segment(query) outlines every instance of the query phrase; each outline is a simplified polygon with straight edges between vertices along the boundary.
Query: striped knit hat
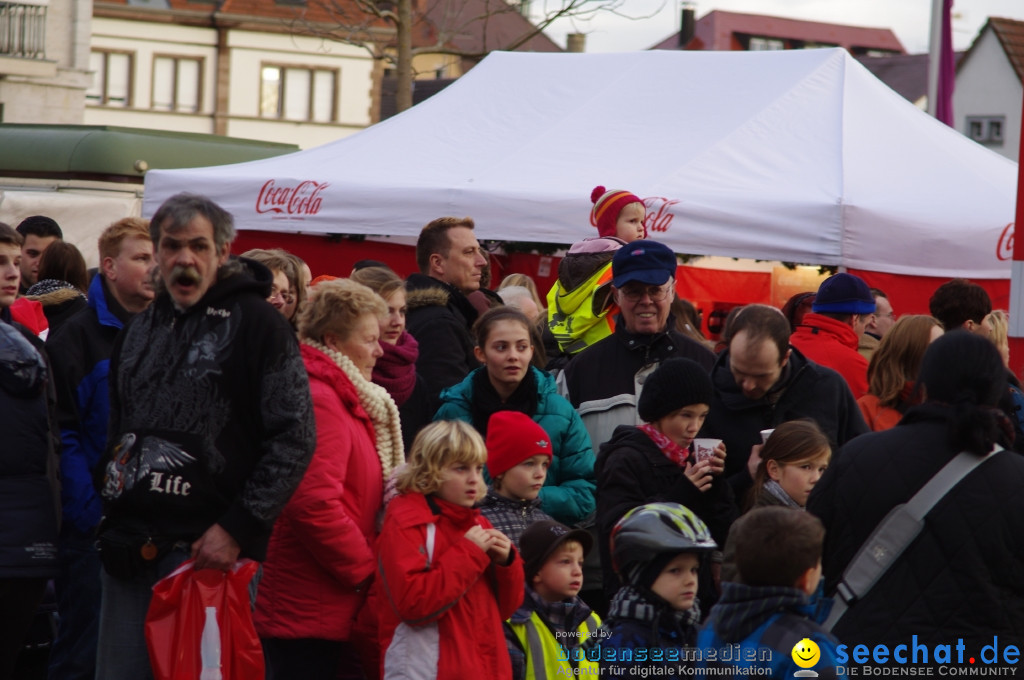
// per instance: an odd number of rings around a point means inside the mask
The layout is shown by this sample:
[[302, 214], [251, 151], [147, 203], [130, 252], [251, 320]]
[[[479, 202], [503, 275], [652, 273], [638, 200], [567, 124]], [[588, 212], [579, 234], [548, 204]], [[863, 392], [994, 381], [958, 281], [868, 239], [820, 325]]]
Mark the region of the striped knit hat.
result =
[[591, 198], [593, 205], [590, 218], [591, 225], [597, 227], [600, 237], [616, 237], [616, 224], [620, 213], [625, 206], [632, 203], [644, 203], [641, 199], [630, 192], [623, 190], [607, 190], [602, 186], [598, 186], [592, 191]]

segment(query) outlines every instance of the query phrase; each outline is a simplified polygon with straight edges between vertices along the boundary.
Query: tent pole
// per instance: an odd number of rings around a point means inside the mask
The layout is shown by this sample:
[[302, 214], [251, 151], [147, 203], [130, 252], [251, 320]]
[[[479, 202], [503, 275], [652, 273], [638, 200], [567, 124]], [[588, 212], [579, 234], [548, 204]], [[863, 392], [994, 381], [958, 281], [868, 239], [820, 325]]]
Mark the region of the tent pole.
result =
[[932, 0], [928, 69], [927, 92], [927, 113], [936, 118], [938, 99], [938, 85], [941, 59], [942, 25], [943, 0]]
[[[1016, 227], [1024, 223], [1024, 172], [1019, 164], [1013, 247], [1013, 258], [1011, 272], [1009, 323], [1010, 367], [1017, 376], [1021, 376], [1024, 365], [1024, 231], [1020, 239], [1016, 238]], [[1022, 121], [1022, 132], [1019, 158], [1024, 161], [1024, 121]]]

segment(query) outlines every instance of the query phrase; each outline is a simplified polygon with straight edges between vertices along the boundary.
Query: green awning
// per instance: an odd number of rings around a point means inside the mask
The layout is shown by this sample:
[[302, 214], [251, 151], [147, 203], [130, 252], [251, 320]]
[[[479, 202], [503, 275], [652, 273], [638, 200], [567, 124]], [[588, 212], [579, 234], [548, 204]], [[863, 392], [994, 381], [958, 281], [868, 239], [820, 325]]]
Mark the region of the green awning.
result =
[[215, 135], [107, 126], [1, 124], [0, 129], [0, 176], [63, 179], [82, 179], [142, 183], [145, 170], [202, 167], [252, 161], [286, 154], [299, 150], [297, 145], [268, 142]]

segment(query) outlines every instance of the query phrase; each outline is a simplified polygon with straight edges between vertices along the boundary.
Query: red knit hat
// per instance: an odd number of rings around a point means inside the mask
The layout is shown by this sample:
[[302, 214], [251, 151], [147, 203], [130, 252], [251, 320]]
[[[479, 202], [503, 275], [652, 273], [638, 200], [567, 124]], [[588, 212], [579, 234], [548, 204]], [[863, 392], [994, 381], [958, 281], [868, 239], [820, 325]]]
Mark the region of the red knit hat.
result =
[[616, 224], [620, 213], [625, 206], [632, 203], [644, 203], [641, 199], [630, 192], [623, 190], [607, 190], [602, 186], [596, 186], [592, 192], [591, 199], [593, 206], [590, 218], [591, 225], [597, 227], [600, 237], [616, 237]]
[[486, 443], [488, 454], [487, 468], [492, 479], [504, 473], [513, 467], [536, 455], [544, 455], [553, 458], [551, 441], [544, 429], [524, 413], [513, 411], [498, 411], [492, 415], [488, 421]]

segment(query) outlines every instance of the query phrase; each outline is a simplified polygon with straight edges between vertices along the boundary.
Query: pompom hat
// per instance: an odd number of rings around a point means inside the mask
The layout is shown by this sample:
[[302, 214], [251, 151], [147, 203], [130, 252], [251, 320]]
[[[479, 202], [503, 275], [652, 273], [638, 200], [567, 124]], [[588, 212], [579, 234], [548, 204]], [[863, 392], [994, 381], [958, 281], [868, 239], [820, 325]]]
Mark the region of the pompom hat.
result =
[[487, 466], [490, 477], [495, 478], [515, 466], [536, 455], [545, 455], [553, 459], [551, 440], [545, 430], [526, 414], [515, 411], [498, 411], [491, 416], [487, 427], [486, 446], [488, 453]]
[[597, 186], [592, 190], [591, 199], [593, 206], [590, 218], [591, 225], [597, 227], [600, 237], [613, 237], [617, 236], [616, 225], [619, 215], [624, 207], [632, 203], [644, 203], [641, 199], [632, 193], [624, 190], [608, 190], [603, 186]]

